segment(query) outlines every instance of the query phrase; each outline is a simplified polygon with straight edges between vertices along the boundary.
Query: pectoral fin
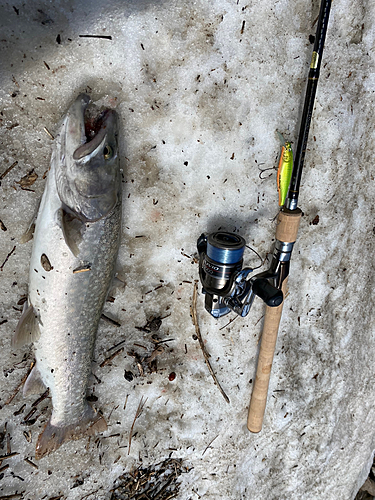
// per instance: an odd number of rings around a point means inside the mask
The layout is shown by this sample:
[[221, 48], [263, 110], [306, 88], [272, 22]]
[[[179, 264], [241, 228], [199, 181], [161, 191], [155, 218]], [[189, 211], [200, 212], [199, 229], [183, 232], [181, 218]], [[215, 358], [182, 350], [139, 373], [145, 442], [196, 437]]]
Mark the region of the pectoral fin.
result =
[[76, 217], [72, 214], [66, 211], [61, 207], [58, 212], [58, 217], [61, 227], [65, 241], [67, 245], [75, 257], [78, 257], [79, 253], [79, 246], [82, 240], [82, 237], [85, 230], [85, 225], [83, 221]]
[[20, 244], [24, 244], [32, 239], [34, 234], [35, 226], [39, 210], [41, 202], [41, 199], [40, 199], [37, 206], [33, 216], [28, 227], [21, 237], [20, 240]]
[[34, 394], [38, 394], [45, 391], [46, 387], [41, 378], [40, 373], [36, 364], [32, 369], [24, 385], [23, 390], [23, 394], [25, 397]]
[[34, 342], [38, 340], [40, 336], [39, 321], [38, 316], [35, 310], [32, 305], [25, 308], [20, 318], [15, 331], [15, 334], [12, 340], [12, 347], [17, 348], [29, 343]]

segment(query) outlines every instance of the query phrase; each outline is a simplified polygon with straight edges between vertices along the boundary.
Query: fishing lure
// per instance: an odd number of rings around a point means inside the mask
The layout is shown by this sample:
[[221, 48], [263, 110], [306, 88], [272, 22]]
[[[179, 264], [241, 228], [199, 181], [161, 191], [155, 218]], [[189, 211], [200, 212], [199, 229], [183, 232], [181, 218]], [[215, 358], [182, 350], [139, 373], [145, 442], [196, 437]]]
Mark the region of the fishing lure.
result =
[[291, 147], [291, 143], [285, 140], [281, 133], [277, 132], [280, 140], [283, 145], [281, 151], [277, 174], [277, 187], [279, 195], [279, 206], [283, 206], [285, 202], [289, 187], [291, 179], [293, 166], [293, 152]]

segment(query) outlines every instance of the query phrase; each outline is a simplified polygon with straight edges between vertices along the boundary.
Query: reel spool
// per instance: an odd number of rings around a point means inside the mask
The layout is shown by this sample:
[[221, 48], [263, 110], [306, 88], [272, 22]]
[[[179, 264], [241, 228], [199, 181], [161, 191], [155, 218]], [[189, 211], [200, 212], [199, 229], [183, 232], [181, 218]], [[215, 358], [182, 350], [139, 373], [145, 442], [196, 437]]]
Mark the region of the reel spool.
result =
[[216, 232], [206, 235], [202, 233], [197, 242], [198, 251], [200, 256], [199, 267], [200, 278], [205, 296], [205, 308], [215, 318], [221, 317], [233, 311], [242, 316], [247, 316], [255, 295], [261, 297], [270, 307], [275, 307], [281, 304], [283, 300], [283, 293], [268, 281], [275, 277], [271, 275], [267, 276], [263, 273], [247, 280], [248, 275], [254, 270], [247, 267], [243, 268], [243, 256], [246, 244], [244, 237], [226, 232]]

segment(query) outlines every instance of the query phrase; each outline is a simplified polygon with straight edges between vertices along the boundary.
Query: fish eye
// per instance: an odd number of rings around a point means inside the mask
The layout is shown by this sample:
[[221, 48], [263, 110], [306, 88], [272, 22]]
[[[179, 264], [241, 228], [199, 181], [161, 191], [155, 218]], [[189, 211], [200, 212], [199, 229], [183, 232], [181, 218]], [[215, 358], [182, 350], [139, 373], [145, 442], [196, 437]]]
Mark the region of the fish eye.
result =
[[112, 146], [106, 145], [103, 150], [103, 155], [105, 160], [108, 160], [113, 157], [113, 151], [111, 147]]

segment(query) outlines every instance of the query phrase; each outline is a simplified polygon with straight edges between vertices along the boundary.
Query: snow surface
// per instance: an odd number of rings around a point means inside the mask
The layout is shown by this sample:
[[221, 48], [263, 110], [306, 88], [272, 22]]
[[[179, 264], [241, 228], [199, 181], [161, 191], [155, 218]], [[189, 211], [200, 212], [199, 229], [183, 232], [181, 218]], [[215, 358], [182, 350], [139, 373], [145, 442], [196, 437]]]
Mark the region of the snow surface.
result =
[[[276, 167], [280, 147], [276, 129], [295, 144], [312, 46], [308, 37], [315, 34], [318, 1], [295, 0], [127, 1], [16, 1], [0, 3], [1, 174], [17, 160], [17, 164], [1, 181], [0, 219], [8, 231], [0, 230], [0, 263], [17, 246], [0, 273], [1, 425], [7, 424], [2, 454], [7, 453], [7, 433], [13, 457], [1, 463], [10, 465], [1, 472], [0, 496], [24, 492], [23, 499], [60, 498], [109, 498], [115, 479], [133, 466], [154, 464], [169, 456], [183, 459], [190, 472], [182, 475], [179, 499], [352, 500], [369, 472], [375, 445], [373, 267], [374, 227], [374, 33], [375, 4], [345, 0], [333, 4], [301, 188], [300, 205], [304, 213], [292, 260], [289, 293], [284, 310], [274, 362], [264, 426], [260, 435], [250, 434], [245, 428], [265, 304], [257, 299], [248, 317], [225, 326], [234, 315], [216, 321], [204, 311], [202, 295], [198, 307], [200, 325], [216, 374], [231, 402], [227, 405], [208, 373], [189, 313], [194, 280], [198, 279], [195, 242], [200, 234], [221, 228], [241, 234], [263, 257], [272, 250], [277, 209], [276, 170], [268, 170], [260, 180], [259, 169]], [[90, 388], [110, 427], [99, 439], [72, 441], [33, 466], [36, 439], [48, 417], [47, 400], [40, 404], [35, 425], [21, 424], [35, 398], [24, 399], [20, 390], [10, 404], [5, 404], [28, 370], [33, 349], [12, 350], [10, 342], [23, 306], [16, 304], [27, 291], [28, 268], [32, 243], [18, 243], [31, 219], [44, 188], [52, 144], [44, 126], [53, 134], [73, 98], [85, 90], [100, 104], [116, 107], [121, 117], [121, 144], [124, 175], [123, 233], [118, 266], [127, 283], [124, 290], [118, 289], [104, 311], [121, 323], [121, 328], [101, 321]], [[136, 329], [157, 315], [164, 318], [158, 336], [170, 340], [157, 358], [159, 371], [140, 376], [132, 350], [143, 356], [152, 354], [151, 334]], [[24, 191], [17, 182], [33, 168], [38, 175], [36, 182]], [[142, 397], [147, 399], [141, 415], [136, 421], [129, 455], [129, 432]], [[124, 350], [102, 368], [100, 364], [115, 351], [109, 349], [124, 339]], [[247, 250], [246, 264], [258, 266], [257, 256]], [[113, 40], [79, 37], [86, 34], [111, 36]], [[124, 378], [125, 369], [135, 374], [131, 383]], [[24, 431], [31, 432], [32, 442], [25, 440]], [[13, 415], [26, 402], [23, 414]]]

